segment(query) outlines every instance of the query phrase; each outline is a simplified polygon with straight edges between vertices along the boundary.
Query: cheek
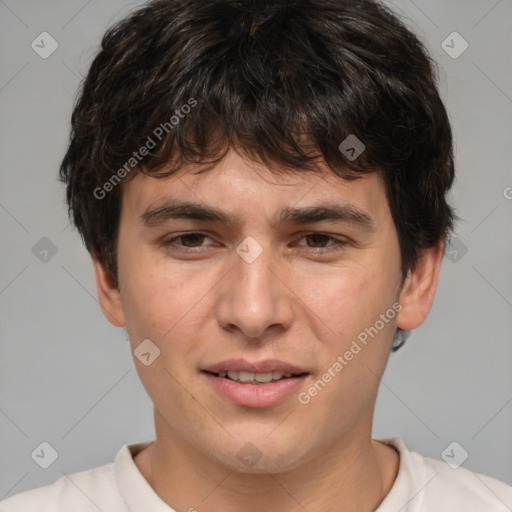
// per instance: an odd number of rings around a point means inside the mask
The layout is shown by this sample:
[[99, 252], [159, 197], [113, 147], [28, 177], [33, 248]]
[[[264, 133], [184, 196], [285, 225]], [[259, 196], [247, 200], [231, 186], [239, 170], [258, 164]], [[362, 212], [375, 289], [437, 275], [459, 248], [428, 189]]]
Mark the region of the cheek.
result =
[[[188, 359], [194, 348], [194, 334], [198, 331], [190, 326], [194, 319], [194, 306], [198, 300], [198, 295], [192, 291], [190, 283], [180, 279], [156, 275], [156, 271], [145, 274], [141, 273], [136, 277], [132, 274], [129, 286], [125, 288], [123, 295], [123, 307], [125, 307], [129, 337], [137, 372], [146, 390], [157, 406], [168, 409], [176, 407], [182, 390], [178, 383], [186, 380], [186, 368], [180, 362]], [[151, 362], [147, 365], [136, 355], [150, 351]], [[143, 340], [150, 340], [149, 345], [143, 345]]]
[[139, 330], [139, 334], [147, 336], [150, 334], [158, 339], [168, 338], [177, 325], [182, 323], [186, 324], [187, 318], [192, 311], [199, 297], [196, 280], [188, 280], [182, 279], [178, 276], [159, 276], [155, 274], [148, 274], [137, 279], [132, 276], [129, 287], [125, 292], [124, 297], [128, 312], [129, 322]]
[[171, 268], [166, 264], [162, 255], [156, 253], [154, 249], [143, 244], [135, 251], [132, 246], [124, 241], [130, 237], [120, 235], [119, 244], [119, 268], [120, 280], [122, 284], [121, 295], [127, 321], [134, 328], [138, 328], [138, 335], [160, 337], [191, 309], [198, 292], [193, 290], [197, 285], [197, 279], [188, 279], [179, 268]]
[[297, 295], [310, 311], [309, 315], [314, 314], [338, 335], [348, 334], [352, 329], [371, 320], [384, 305], [386, 310], [390, 294], [386, 292], [386, 285], [380, 282], [382, 272], [377, 271], [375, 266], [354, 266], [341, 268], [326, 275], [318, 276], [313, 279], [303, 279], [297, 282]]
[[[351, 350], [358, 353], [347, 354], [350, 359], [349, 367], [343, 373], [348, 382], [356, 383], [361, 390], [366, 389], [367, 382], [356, 369], [370, 365], [376, 371], [385, 363], [394, 326], [395, 311], [392, 307], [395, 301], [394, 284], [398, 279], [398, 264], [391, 259], [392, 264], [384, 257], [379, 259], [376, 254], [371, 259], [371, 264], [362, 261], [322, 276], [316, 276], [312, 287], [311, 280], [301, 280], [298, 294], [305, 306], [302, 311], [307, 318], [313, 334], [323, 345], [327, 352], [324, 364], [328, 367], [335, 362], [338, 355], [342, 355]], [[342, 378], [332, 388], [342, 384]], [[380, 318], [387, 313], [385, 321]]]

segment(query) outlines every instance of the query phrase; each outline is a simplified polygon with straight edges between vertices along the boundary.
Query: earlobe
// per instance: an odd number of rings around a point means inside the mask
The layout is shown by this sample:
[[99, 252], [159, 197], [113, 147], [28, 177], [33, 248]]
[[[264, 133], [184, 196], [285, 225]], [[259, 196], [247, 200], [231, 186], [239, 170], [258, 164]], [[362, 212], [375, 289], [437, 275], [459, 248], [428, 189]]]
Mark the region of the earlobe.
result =
[[426, 249], [421, 252], [416, 265], [409, 273], [406, 279], [400, 295], [399, 302], [402, 308], [397, 318], [397, 327], [409, 331], [419, 327], [423, 322], [427, 316], [431, 308], [436, 292], [441, 264], [443, 256], [443, 250], [444, 242], [440, 241], [434, 247]]
[[95, 254], [92, 258], [98, 295], [99, 302], [103, 312], [108, 321], [115, 326], [124, 328], [125, 324], [124, 312], [122, 306], [120, 292], [107, 268], [105, 266]]

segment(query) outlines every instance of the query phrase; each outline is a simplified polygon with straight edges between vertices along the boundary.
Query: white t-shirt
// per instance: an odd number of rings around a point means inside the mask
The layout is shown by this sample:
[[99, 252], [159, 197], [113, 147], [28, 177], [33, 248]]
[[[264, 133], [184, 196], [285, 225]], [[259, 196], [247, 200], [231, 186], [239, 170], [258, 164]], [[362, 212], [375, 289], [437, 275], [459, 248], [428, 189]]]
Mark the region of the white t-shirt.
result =
[[[176, 512], [156, 494], [135, 465], [133, 457], [153, 441], [124, 445], [117, 454], [114, 462], [59, 478], [54, 483], [18, 493], [0, 502], [0, 512], [99, 512]], [[444, 461], [429, 458], [408, 450], [402, 438], [395, 437], [384, 439], [375, 439], [397, 448], [400, 455], [399, 472], [391, 490], [375, 512], [512, 512], [512, 487], [496, 479], [476, 473], [461, 466], [454, 470]]]

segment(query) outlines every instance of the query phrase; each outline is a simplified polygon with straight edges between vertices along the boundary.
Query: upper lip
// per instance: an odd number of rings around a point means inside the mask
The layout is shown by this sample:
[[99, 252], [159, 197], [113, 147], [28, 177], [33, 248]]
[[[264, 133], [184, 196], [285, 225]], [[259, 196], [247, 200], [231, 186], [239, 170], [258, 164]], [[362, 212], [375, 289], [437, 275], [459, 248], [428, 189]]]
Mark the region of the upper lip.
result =
[[213, 364], [205, 368], [203, 370], [212, 373], [218, 373], [222, 371], [243, 371], [253, 373], [264, 373], [276, 371], [280, 371], [284, 373], [299, 374], [308, 373], [307, 371], [295, 365], [283, 361], [270, 359], [251, 362], [241, 358], [237, 359], [232, 359]]

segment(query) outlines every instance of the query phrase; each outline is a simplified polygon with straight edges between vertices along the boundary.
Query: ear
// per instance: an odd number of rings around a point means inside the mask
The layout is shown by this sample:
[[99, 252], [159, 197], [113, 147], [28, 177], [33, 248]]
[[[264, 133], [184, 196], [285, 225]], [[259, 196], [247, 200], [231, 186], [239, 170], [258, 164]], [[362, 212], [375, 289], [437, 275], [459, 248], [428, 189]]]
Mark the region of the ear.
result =
[[122, 306], [120, 292], [113, 279], [110, 273], [105, 266], [95, 253], [92, 258], [98, 294], [99, 302], [103, 312], [108, 321], [115, 326], [120, 327], [124, 327], [126, 323]]
[[408, 273], [407, 277], [400, 293], [399, 302], [402, 307], [397, 317], [396, 326], [404, 330], [413, 330], [421, 325], [430, 311], [435, 296], [443, 253], [444, 242], [441, 240], [438, 244], [431, 248], [423, 250], [420, 254], [415, 268]]

